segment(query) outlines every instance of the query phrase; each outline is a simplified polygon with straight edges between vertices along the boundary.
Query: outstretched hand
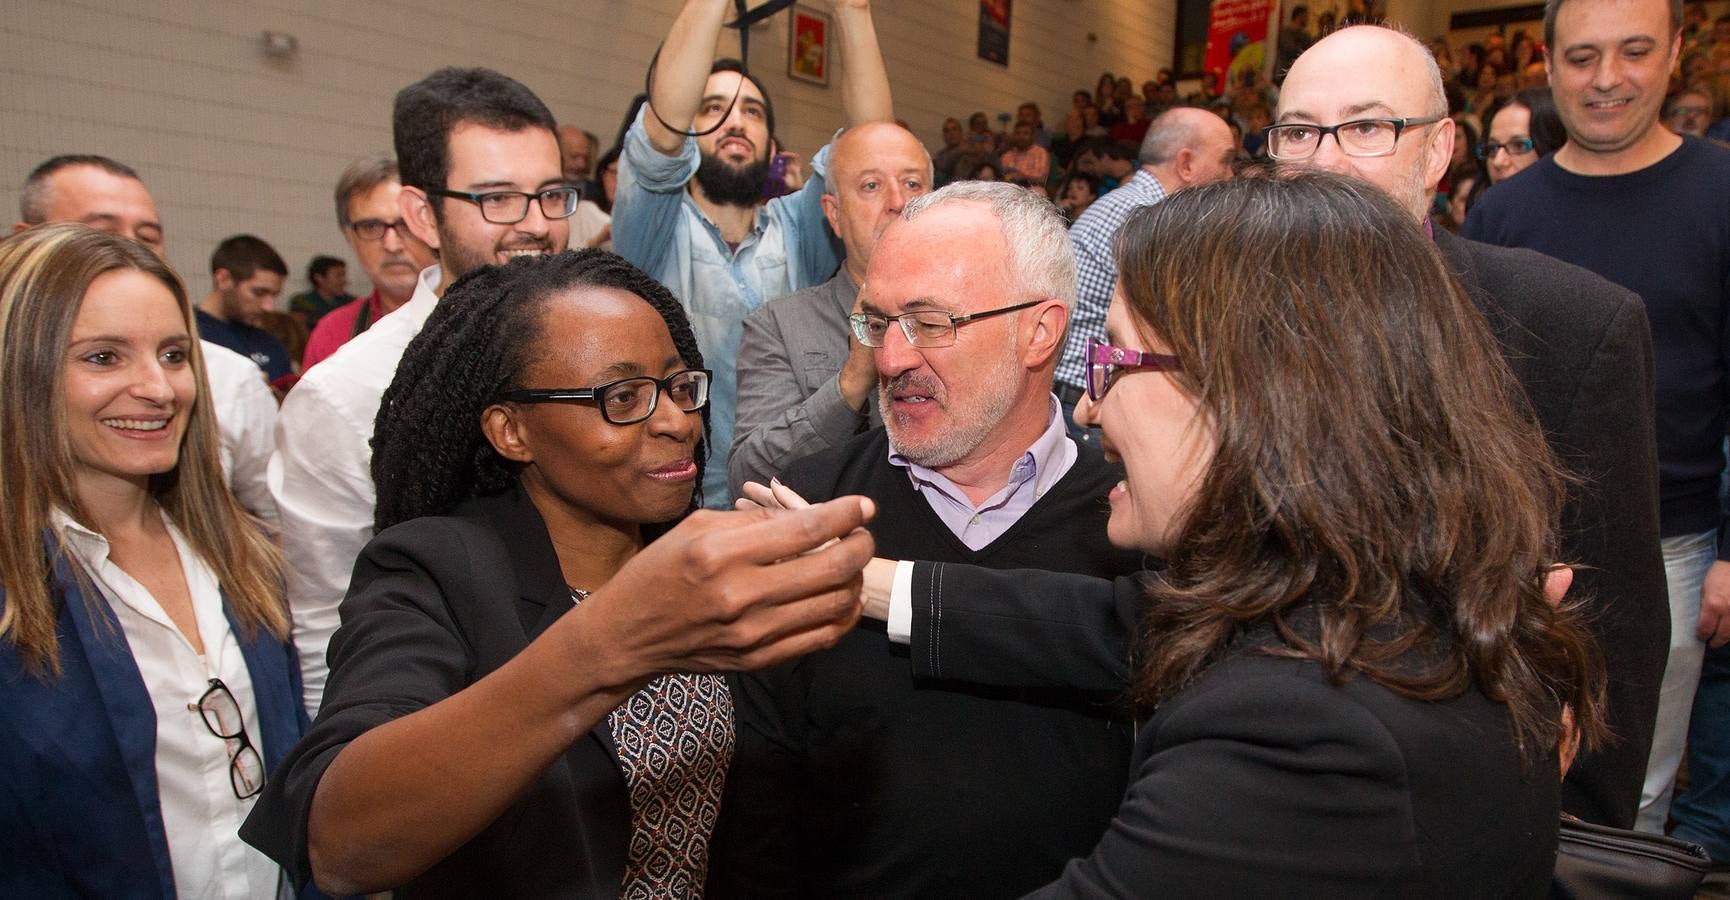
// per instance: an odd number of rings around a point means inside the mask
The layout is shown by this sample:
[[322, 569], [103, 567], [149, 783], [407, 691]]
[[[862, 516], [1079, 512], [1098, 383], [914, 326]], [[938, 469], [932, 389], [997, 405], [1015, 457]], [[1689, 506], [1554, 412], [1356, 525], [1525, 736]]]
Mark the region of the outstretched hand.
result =
[[875, 541], [862, 527], [876, 512], [867, 498], [849, 496], [795, 510], [762, 508], [732, 512], [700, 510], [642, 550], [584, 604], [585, 611], [599, 616], [621, 682], [637, 681], [672, 672], [716, 672], [759, 669], [832, 645], [853, 626], [860, 613], [861, 571], [872, 556]]

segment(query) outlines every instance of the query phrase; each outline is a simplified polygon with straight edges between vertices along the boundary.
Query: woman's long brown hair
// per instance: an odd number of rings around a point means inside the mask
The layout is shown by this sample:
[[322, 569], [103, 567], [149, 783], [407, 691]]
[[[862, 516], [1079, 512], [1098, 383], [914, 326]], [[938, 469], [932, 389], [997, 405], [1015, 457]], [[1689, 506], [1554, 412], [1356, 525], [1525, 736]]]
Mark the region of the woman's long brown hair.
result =
[[[43, 537], [52, 532], [52, 510], [59, 509], [87, 527], [93, 524], [78, 499], [64, 403], [64, 375], [70, 334], [87, 290], [99, 276], [113, 271], [138, 270], [160, 281], [174, 295], [189, 335], [197, 336], [191, 305], [179, 277], [152, 252], [125, 239], [73, 223], [34, 227], [0, 242], [0, 510], [0, 583], [6, 591], [0, 617], [0, 638], [12, 642], [26, 670], [41, 676], [59, 676], [56, 597], [51, 585], [54, 562]], [[282, 640], [290, 635], [280, 554], [259, 523], [242, 509], [227, 490], [221, 467], [217, 432], [200, 345], [195, 339], [189, 348], [198, 391], [174, 470], [151, 477], [149, 489], [198, 555], [214, 571], [248, 639], [261, 627]], [[81, 578], [86, 576], [66, 557]]]
[[1568, 483], [1484, 322], [1412, 216], [1371, 186], [1331, 175], [1308, 173], [1244, 178], [1183, 191], [1131, 218], [1120, 234], [1120, 288], [1137, 329], [1183, 361], [1179, 381], [1197, 399], [1217, 438], [1216, 452], [1170, 542], [1165, 569], [1152, 579], [1135, 700], [1154, 704], [1183, 686], [1253, 628], [1271, 626], [1279, 637], [1265, 652], [1314, 660], [1337, 682], [1362, 675], [1406, 697], [1441, 701], [1475, 688], [1509, 708], [1521, 753], [1529, 761], [1557, 746], [1561, 705], [1572, 704], [1576, 724], [1589, 743], [1602, 737], [1602, 661], [1578, 614], [1579, 599], [1557, 609], [1544, 598], [1544, 575], [1557, 558], [1560, 507]]

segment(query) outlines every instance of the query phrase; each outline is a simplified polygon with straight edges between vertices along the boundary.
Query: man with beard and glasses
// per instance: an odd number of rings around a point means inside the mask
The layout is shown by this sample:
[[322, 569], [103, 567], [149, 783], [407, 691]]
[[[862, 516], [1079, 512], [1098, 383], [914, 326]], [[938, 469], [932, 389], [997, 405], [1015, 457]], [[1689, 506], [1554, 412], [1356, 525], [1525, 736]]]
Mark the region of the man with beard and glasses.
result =
[[565, 182], [553, 116], [539, 98], [524, 85], [491, 69], [442, 68], [396, 94], [393, 111], [393, 134], [400, 175], [397, 216], [410, 235], [438, 253], [439, 261], [420, 272], [409, 301], [306, 373], [285, 399], [277, 424], [277, 451], [269, 463], [269, 487], [280, 509], [295, 641], [300, 653], [307, 710], [316, 715], [328, 672], [324, 649], [339, 623], [338, 612], [355, 560], [373, 534], [375, 498], [370, 443], [381, 400], [409, 343], [419, 332], [449, 286], [470, 270], [522, 256], [562, 253], [568, 241], [568, 218], [577, 207], [578, 190]]
[[[1130, 749], [1130, 725], [1108, 695], [982, 688], [934, 678], [909, 679], [906, 641], [912, 606], [887, 627], [854, 629], [832, 649], [733, 681], [738, 737], [711, 869], [721, 896], [1010, 897], [1057, 878], [1066, 860], [1093, 848], [1122, 798]], [[879, 504], [870, 529], [884, 557], [929, 559], [999, 570], [1042, 568], [1109, 579], [1138, 570], [1140, 556], [1108, 547], [1104, 497], [1123, 471], [1070, 438], [1052, 384], [1077, 283], [1064, 220], [1053, 205], [1007, 183], [963, 182], [910, 200], [877, 240], [864, 275], [858, 311], [848, 319], [856, 340], [871, 348], [883, 425], [792, 465], [781, 478], [812, 500], [860, 492]]]
[[[775, 124], [772, 105], [761, 84], [734, 60], [711, 61], [731, 0], [688, 0], [672, 26], [655, 66], [649, 99], [626, 134], [612, 224], [616, 252], [666, 285], [688, 310], [707, 366], [712, 369], [710, 447], [726, 451], [734, 437], [736, 356], [744, 318], [770, 299], [828, 280], [839, 262], [821, 207], [830, 155], [825, 147], [811, 161], [812, 176], [799, 191], [762, 203]], [[888, 84], [867, 0], [832, 0], [843, 61], [842, 96], [849, 124], [893, 120]], [[730, 506], [725, 464], [708, 466], [702, 488], [707, 506]]]

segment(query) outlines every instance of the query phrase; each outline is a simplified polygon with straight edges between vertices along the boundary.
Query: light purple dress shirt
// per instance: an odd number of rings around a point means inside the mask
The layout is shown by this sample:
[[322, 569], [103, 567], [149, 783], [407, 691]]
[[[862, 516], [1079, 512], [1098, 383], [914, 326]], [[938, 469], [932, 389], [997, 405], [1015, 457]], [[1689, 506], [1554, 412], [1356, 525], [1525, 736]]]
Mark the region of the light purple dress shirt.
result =
[[915, 491], [921, 494], [953, 534], [970, 549], [976, 551], [988, 545], [1010, 529], [1074, 464], [1078, 453], [1076, 446], [1069, 437], [1057, 398], [1050, 397], [1048, 426], [1011, 468], [1007, 485], [980, 504], [974, 505], [960, 488], [939, 472], [910, 462], [891, 448], [888, 462], [906, 470]]

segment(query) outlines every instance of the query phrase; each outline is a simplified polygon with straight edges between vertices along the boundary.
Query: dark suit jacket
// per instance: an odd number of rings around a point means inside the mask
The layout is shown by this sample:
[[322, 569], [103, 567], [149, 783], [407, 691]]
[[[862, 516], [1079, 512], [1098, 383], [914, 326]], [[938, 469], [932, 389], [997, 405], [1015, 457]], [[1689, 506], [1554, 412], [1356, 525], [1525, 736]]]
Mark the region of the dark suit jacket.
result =
[[[53, 572], [62, 675], [47, 680], [25, 672], [12, 642], [0, 639], [0, 774], [0, 897], [175, 898], [176, 892], [160, 805], [155, 760], [157, 728], [153, 705], [120, 625], [104, 598], [88, 598], [65, 558], [58, 558]], [[268, 771], [275, 771], [307, 725], [302, 703], [299, 665], [292, 646], [260, 631], [251, 639], [236, 625], [225, 597], [224, 606], [251, 678], [261, 734], [253, 736]]]
[[1405, 898], [1546, 897], [1557, 843], [1557, 762], [1552, 753], [1522, 770], [1505, 707], [1475, 692], [1441, 704], [1405, 699], [1362, 677], [1332, 686], [1318, 664], [1238, 650], [1166, 701], [1138, 734], [1136, 766], [1122, 806], [1094, 853], [1069, 865], [1060, 880], [1029, 895], [1037, 898], [1226, 897]]
[[[330, 641], [331, 676], [318, 718], [269, 784], [241, 834], [283, 864], [300, 883], [308, 879], [307, 826], [314, 793], [325, 770], [347, 743], [370, 729], [450, 697], [510, 660], [573, 605], [543, 522], [530, 501], [517, 490], [500, 496], [467, 501], [447, 516], [428, 517], [397, 525], [377, 535], [362, 552], [341, 610], [343, 624]], [[629, 796], [605, 719], [552, 765], [493, 823], [450, 856], [394, 893], [399, 900], [422, 897], [480, 897], [597, 898], [618, 896], [630, 828]]]
[[1618, 739], [1599, 751], [1581, 754], [1563, 785], [1563, 808], [1589, 821], [1631, 828], [1638, 806], [1669, 643], [1669, 604], [1659, 541], [1659, 501], [1651, 338], [1643, 303], [1637, 295], [1583, 269], [1533, 252], [1492, 246], [1437, 231], [1436, 243], [1489, 323], [1555, 451], [1583, 481], [1570, 490], [1562, 519], [1564, 560], [1578, 564], [1570, 597], [1587, 599], [1591, 626], [1603, 652], [1609, 678], [1608, 719]]
[[[1438, 246], [1487, 320], [1553, 448], [1582, 481], [1571, 489], [1563, 512], [1563, 559], [1578, 564], [1571, 598], [1584, 598], [1609, 673], [1609, 718], [1617, 739], [1606, 748], [1579, 756], [1563, 785], [1562, 807], [1586, 820], [1630, 828], [1637, 809], [1668, 646], [1669, 610], [1658, 536], [1658, 502], [1650, 336], [1640, 298], [1587, 271], [1529, 251], [1492, 247], [1437, 232]], [[1127, 683], [1142, 595], [1134, 578], [1110, 582], [1052, 573], [993, 573], [961, 566], [942, 566], [946, 590], [940, 634], [930, 627], [938, 612], [930, 586], [935, 567], [923, 564], [915, 568], [914, 666], [916, 674], [927, 674], [932, 659], [948, 660], [941, 670], [955, 678], [1002, 686], [1068, 686], [1091, 691]], [[969, 608], [971, 598], [989, 598], [989, 607]]]

